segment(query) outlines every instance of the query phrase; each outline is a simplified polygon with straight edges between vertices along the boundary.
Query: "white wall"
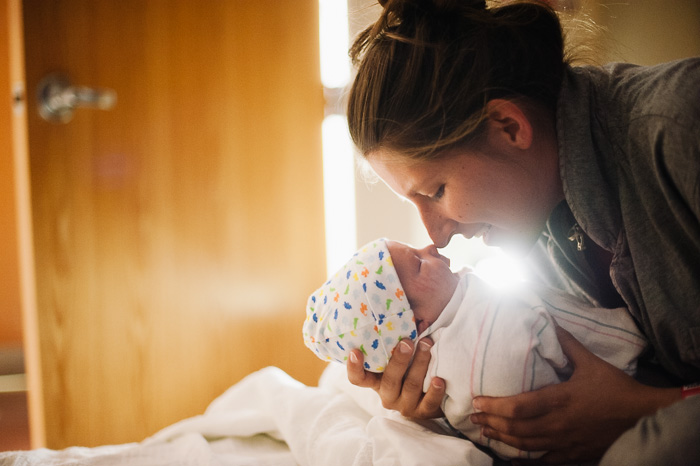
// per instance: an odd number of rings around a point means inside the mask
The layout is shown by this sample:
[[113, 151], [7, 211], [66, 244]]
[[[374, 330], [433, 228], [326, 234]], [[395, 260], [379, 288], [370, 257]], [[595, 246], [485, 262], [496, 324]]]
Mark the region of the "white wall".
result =
[[600, 2], [590, 2], [595, 5], [594, 16], [598, 24], [607, 29], [602, 35], [603, 40], [601, 53], [603, 62], [624, 61], [645, 65], [650, 65], [692, 56], [700, 55], [700, 2], [693, 0], [632, 0], [625, 2], [607, 0]]

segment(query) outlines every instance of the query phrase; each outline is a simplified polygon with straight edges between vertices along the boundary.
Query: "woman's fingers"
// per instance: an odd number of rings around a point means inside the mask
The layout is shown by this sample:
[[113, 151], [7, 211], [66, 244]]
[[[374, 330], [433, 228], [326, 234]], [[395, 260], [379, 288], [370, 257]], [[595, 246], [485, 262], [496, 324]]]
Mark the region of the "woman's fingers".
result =
[[430, 419], [443, 416], [443, 412], [441, 407], [445, 394], [445, 381], [439, 378], [433, 378], [427, 393], [423, 397], [413, 417], [420, 419]]
[[385, 408], [401, 410], [401, 406], [398, 406], [398, 401], [402, 394], [404, 376], [411, 362], [413, 350], [413, 342], [409, 340], [402, 340], [394, 350], [382, 376], [381, 384], [377, 390], [381, 398]]
[[649, 411], [640, 412], [640, 408], [665, 395], [656, 389], [644, 388], [630, 376], [594, 355], [565, 330], [556, 328], [561, 347], [575, 369], [570, 380], [534, 391], [506, 398], [477, 397], [474, 401], [476, 411], [471, 418], [474, 423], [482, 426], [484, 436], [526, 451], [549, 451], [538, 461], [544, 464], [566, 463], [585, 461], [599, 457], [622, 432], [633, 425], [641, 416], [656, 409], [659, 405], [653, 404]]
[[[546, 428], [546, 424], [542, 426], [532, 422], [515, 422], [514, 420], [524, 421], [541, 418], [556, 412], [562, 407], [570, 403], [570, 393], [567, 385], [552, 385], [541, 389], [512, 396], [498, 398], [482, 396], [474, 399], [474, 407], [478, 412], [473, 415], [473, 422], [483, 425], [488, 425], [499, 430], [510, 429], [510, 433], [526, 436], [531, 429]], [[557, 327], [557, 335], [564, 352], [571, 362], [575, 369], [587, 368], [600, 360], [591, 353], [568, 332], [560, 327]]]
[[426, 338], [418, 342], [416, 351], [413, 357], [413, 361], [403, 381], [401, 396], [398, 409], [404, 416], [420, 418], [433, 417], [440, 414], [440, 406], [444, 392], [444, 384], [439, 378], [436, 383], [431, 384], [427, 394], [423, 393], [424, 381], [426, 377], [431, 356], [430, 351], [433, 343], [430, 338]]
[[397, 409], [403, 414], [407, 416], [414, 415], [417, 408], [423, 395], [423, 385], [425, 377], [427, 373], [427, 369], [430, 358], [430, 348], [433, 342], [427, 338], [418, 342], [416, 350], [413, 356], [413, 361], [405, 375], [400, 388], [400, 396]]
[[562, 350], [571, 363], [574, 369], [583, 364], [590, 363], [594, 364], [600, 359], [592, 353], [570, 333], [561, 327], [557, 325], [556, 330], [557, 337], [561, 346]]
[[381, 383], [381, 376], [378, 374], [370, 372], [364, 370], [364, 357], [362, 352], [358, 349], [354, 349], [350, 353], [347, 363], [347, 373], [350, 383], [357, 386], [378, 390]]
[[548, 413], [564, 402], [562, 393], [553, 386], [549, 386], [538, 390], [507, 397], [490, 397], [484, 396], [476, 397], [473, 402], [474, 407], [478, 412], [473, 415], [475, 420], [485, 419], [491, 415], [497, 417], [511, 419], [525, 419], [536, 418]]
[[433, 343], [431, 339], [427, 338], [420, 341], [414, 355], [414, 342], [407, 340], [400, 342], [395, 349], [382, 375], [365, 371], [363, 365], [363, 354], [358, 350], [353, 350], [350, 354], [347, 365], [348, 380], [353, 384], [362, 387], [371, 388], [379, 393], [384, 408], [398, 410], [403, 416], [424, 419], [442, 416], [441, 405], [445, 392], [445, 382], [437, 377], [432, 380], [427, 393], [423, 393], [423, 384], [427, 373], [430, 360], [430, 349]]
[[515, 435], [511, 435], [501, 432], [499, 432], [488, 427], [484, 427], [482, 430], [482, 434], [486, 437], [491, 439], [500, 441], [514, 447], [524, 451], [541, 451], [548, 450], [550, 443], [550, 439], [537, 436], [538, 437], [522, 437]]

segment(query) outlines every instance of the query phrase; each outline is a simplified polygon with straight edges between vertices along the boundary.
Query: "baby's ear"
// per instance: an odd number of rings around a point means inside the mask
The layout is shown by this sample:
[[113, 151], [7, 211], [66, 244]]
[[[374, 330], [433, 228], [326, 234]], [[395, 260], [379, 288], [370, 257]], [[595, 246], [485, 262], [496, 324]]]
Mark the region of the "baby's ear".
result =
[[527, 149], [532, 145], [533, 131], [532, 124], [522, 105], [511, 100], [499, 99], [493, 99], [488, 102], [486, 107], [488, 115], [489, 122], [493, 131], [492, 136], [499, 137], [512, 146], [522, 150]]

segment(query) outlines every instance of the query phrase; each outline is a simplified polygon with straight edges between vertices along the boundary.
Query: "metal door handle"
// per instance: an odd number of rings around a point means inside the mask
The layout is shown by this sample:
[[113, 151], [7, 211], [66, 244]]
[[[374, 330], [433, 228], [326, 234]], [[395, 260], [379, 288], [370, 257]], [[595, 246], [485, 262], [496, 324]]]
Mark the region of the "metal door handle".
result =
[[67, 123], [72, 119], [74, 111], [77, 107], [83, 107], [109, 110], [116, 104], [117, 96], [115, 91], [111, 89], [95, 89], [83, 86], [73, 86], [65, 75], [57, 74], [52, 74], [45, 77], [38, 86], [38, 103], [40, 116], [47, 121], [55, 123]]

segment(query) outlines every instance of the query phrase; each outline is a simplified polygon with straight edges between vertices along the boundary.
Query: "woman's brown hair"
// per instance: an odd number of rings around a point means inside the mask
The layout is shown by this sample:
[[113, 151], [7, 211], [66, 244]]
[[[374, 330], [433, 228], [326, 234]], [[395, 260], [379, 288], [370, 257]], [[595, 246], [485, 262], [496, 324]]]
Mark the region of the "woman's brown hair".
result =
[[529, 98], [554, 111], [565, 64], [561, 25], [555, 12], [547, 4], [533, 2], [513, 3], [489, 9], [483, 0], [385, 0], [380, 2], [384, 8], [380, 18], [357, 37], [349, 52], [357, 71], [348, 99], [348, 123], [353, 141], [364, 156], [379, 148], [389, 149], [411, 158], [429, 158], [466, 143], [476, 136], [485, 116], [485, 103], [494, 98]]

